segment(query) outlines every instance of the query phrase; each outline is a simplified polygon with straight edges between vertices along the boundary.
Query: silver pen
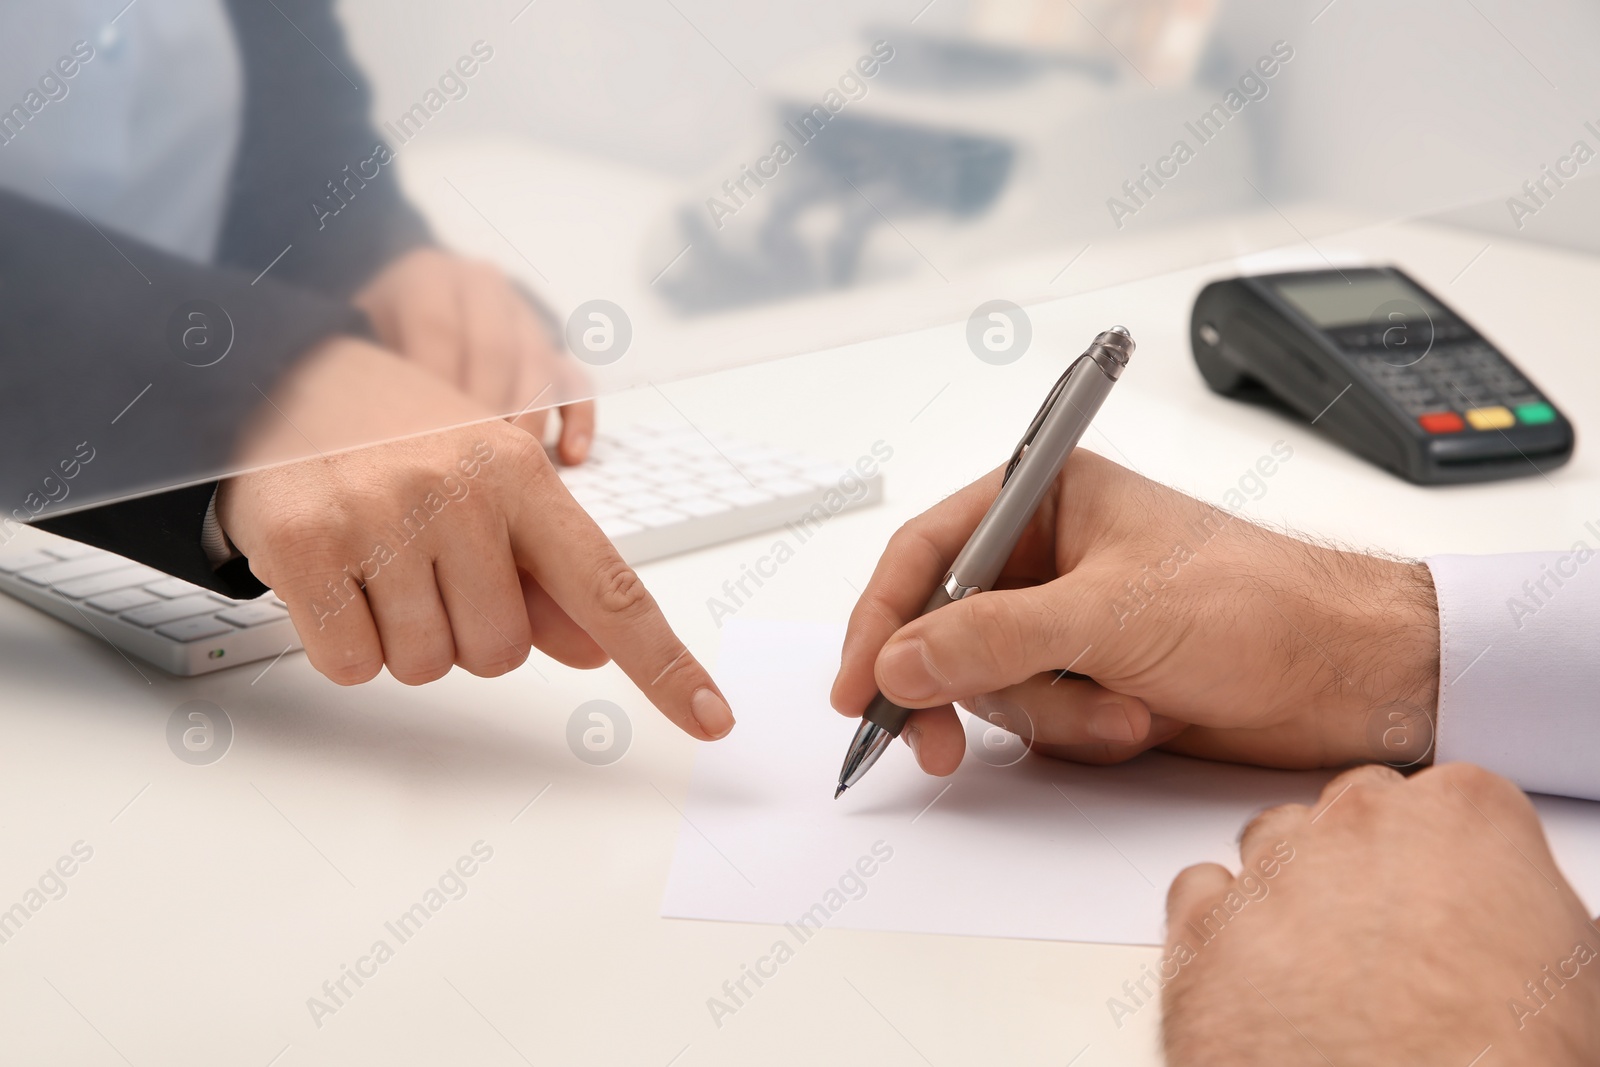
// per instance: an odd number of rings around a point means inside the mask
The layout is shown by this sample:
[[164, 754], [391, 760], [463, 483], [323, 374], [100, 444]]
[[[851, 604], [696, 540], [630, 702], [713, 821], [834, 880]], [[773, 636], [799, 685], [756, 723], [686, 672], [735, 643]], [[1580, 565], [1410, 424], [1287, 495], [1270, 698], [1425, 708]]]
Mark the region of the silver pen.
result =
[[[1136, 344], [1123, 326], [1115, 326], [1097, 336], [1087, 350], [1073, 362], [1055, 384], [1014, 451], [1007, 466], [1000, 491], [922, 611], [923, 615], [977, 592], [991, 589], [1050, 487], [1127, 364]], [[895, 705], [879, 693], [869, 705], [848, 750], [840, 772], [835, 798], [860, 781], [902, 729], [912, 710]]]

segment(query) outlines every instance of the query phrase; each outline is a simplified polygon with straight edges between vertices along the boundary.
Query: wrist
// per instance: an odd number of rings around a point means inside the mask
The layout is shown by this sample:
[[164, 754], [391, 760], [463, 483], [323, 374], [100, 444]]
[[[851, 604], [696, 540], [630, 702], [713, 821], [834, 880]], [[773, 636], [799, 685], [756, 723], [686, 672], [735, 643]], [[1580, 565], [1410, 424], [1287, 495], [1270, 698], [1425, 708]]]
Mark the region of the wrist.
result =
[[1349, 612], [1337, 650], [1330, 650], [1341, 671], [1336, 709], [1344, 728], [1340, 732], [1350, 760], [1379, 762], [1402, 768], [1431, 762], [1436, 731], [1439, 684], [1439, 615], [1431, 574], [1423, 563], [1360, 556], [1354, 568], [1357, 578], [1344, 608]]
[[360, 339], [340, 336], [325, 340], [302, 356], [252, 415], [241, 433], [232, 466], [239, 471], [291, 462], [493, 419], [495, 414], [417, 364]]

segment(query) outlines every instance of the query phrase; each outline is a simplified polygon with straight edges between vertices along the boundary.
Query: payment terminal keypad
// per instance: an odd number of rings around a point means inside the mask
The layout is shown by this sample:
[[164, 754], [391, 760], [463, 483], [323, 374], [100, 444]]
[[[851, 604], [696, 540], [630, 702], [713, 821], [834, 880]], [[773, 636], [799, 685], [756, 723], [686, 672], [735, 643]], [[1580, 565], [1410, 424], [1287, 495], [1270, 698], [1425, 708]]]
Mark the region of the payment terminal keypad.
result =
[[1429, 434], [1445, 434], [1496, 431], [1519, 425], [1537, 425], [1553, 422], [1557, 414], [1537, 389], [1492, 347], [1477, 339], [1458, 343], [1436, 344], [1419, 359], [1387, 348], [1349, 353], [1363, 372]]

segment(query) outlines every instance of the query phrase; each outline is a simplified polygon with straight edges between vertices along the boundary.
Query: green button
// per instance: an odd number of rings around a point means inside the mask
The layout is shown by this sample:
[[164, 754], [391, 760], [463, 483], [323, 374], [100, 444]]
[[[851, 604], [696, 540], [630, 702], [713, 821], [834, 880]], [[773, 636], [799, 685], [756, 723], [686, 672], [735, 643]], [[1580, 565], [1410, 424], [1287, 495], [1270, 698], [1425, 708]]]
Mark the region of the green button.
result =
[[1515, 410], [1518, 420], [1525, 424], [1543, 424], [1553, 422], [1556, 416], [1552, 407], [1545, 402], [1537, 402], [1518, 406]]

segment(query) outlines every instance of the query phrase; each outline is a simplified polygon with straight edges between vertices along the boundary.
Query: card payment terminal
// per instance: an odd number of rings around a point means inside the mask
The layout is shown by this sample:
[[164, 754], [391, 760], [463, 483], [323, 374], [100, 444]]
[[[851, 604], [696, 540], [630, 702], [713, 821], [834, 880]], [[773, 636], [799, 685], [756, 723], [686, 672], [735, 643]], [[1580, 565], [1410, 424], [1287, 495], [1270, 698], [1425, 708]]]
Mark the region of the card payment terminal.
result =
[[1461, 483], [1522, 476], [1551, 470], [1569, 460], [1574, 447], [1573, 427], [1546, 395], [1479, 332], [1396, 267], [1380, 267], [1286, 273], [1229, 279], [1208, 284], [1197, 297], [1190, 326], [1193, 354], [1206, 383], [1217, 393], [1242, 399], [1275, 400], [1311, 422], [1350, 450], [1417, 484]]

